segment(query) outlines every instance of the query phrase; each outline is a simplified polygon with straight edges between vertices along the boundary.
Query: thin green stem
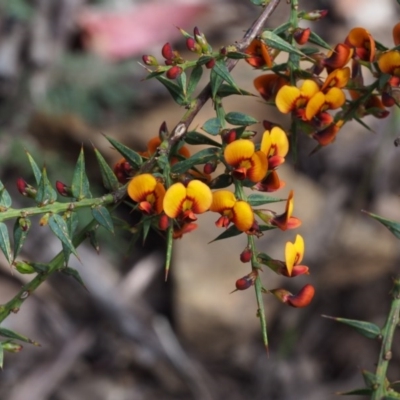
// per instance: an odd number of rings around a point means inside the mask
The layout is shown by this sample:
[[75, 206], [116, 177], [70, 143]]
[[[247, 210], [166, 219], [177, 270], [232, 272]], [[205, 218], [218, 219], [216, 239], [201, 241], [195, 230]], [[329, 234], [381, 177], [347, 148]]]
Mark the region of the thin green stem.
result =
[[376, 371], [376, 380], [377, 386], [372, 395], [371, 400], [382, 400], [387, 393], [386, 382], [386, 376], [389, 363], [392, 357], [392, 351], [391, 351], [394, 333], [399, 322], [400, 304], [400, 275], [394, 279], [394, 283], [392, 291], [392, 304], [384, 327], [382, 330], [382, 334], [383, 338]]

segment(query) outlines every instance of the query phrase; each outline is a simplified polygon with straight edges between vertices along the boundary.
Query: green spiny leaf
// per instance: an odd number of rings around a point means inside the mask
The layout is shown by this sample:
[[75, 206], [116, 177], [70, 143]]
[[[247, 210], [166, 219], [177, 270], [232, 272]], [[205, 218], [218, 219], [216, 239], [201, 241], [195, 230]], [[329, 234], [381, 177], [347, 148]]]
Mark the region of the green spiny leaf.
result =
[[222, 98], [225, 97], [232, 95], [243, 95], [257, 97], [256, 95], [243, 89], [237, 88], [231, 86], [226, 84], [221, 84], [216, 94], [217, 95]]
[[372, 213], [362, 210], [362, 212], [363, 212], [381, 223], [397, 238], [400, 239], [400, 223], [395, 221], [389, 220]]
[[219, 134], [219, 133], [222, 128], [221, 122], [219, 118], [214, 117], [206, 121], [202, 127], [203, 130], [211, 135], [215, 136]]
[[[237, 86], [223, 60], [217, 60], [212, 70], [213, 71], [224, 81], [229, 85], [237, 89], [238, 90], [240, 90], [238, 86]], [[214, 98], [219, 88], [219, 84], [218, 87], [213, 97]]]
[[201, 78], [203, 73], [203, 69], [201, 65], [196, 65], [193, 69], [190, 76], [187, 89], [187, 96], [191, 96], [196, 88]]
[[313, 31], [312, 30], [309, 39], [307, 40], [311, 43], [315, 44], [324, 48], [330, 51], [333, 51], [332, 47], [326, 42], [318, 35]]
[[0, 346], [0, 367], [1, 371], [3, 369], [4, 361], [4, 350], [2, 346]]
[[57, 200], [57, 193], [53, 187], [52, 186], [47, 176], [47, 172], [45, 166], [42, 171], [41, 178], [37, 189], [37, 193], [35, 199], [39, 206], [42, 206], [53, 203]]
[[372, 389], [366, 388], [358, 388], [360, 389], [355, 389], [345, 392], [338, 392], [336, 393], [337, 395], [348, 396], [354, 395], [369, 396], [372, 394]]
[[19, 217], [21, 218], [17, 218], [14, 224], [13, 233], [14, 244], [13, 261], [17, 257], [20, 252], [25, 241], [29, 230], [30, 229], [31, 221], [28, 219], [24, 217]]
[[276, 49], [286, 52], [290, 54], [296, 54], [300, 56], [306, 57], [302, 52], [271, 31], [264, 31], [261, 36], [261, 39], [269, 46]]
[[90, 187], [88, 178], [86, 174], [85, 167], [84, 151], [82, 146], [75, 168], [73, 176], [71, 188], [73, 196], [79, 201], [85, 198], [91, 198], [92, 196], [90, 191]]
[[102, 177], [103, 184], [106, 189], [110, 191], [114, 191], [117, 190], [120, 185], [118, 180], [113, 171], [105, 160], [104, 158], [99, 151], [95, 148], [94, 150], [100, 168], [100, 172]]
[[73, 254], [79, 259], [78, 255], [70, 237], [69, 232], [68, 226], [65, 220], [58, 214], [54, 214], [50, 216], [48, 223], [50, 227], [53, 232], [60, 240], [72, 254]]
[[291, 22], [287, 22], [283, 24], [274, 29], [273, 32], [277, 35], [278, 35], [285, 32], [290, 28], [291, 28], [292, 24]]
[[143, 244], [144, 244], [148, 236], [152, 223], [152, 219], [151, 217], [149, 218], [143, 218], [142, 223], [143, 228], [142, 229], [143, 235], [142, 240]]
[[[63, 218], [66, 223], [68, 234], [70, 238], [72, 238], [78, 226], [79, 220], [78, 222], [78, 217], [76, 212], [72, 212], [68, 211], [64, 213], [64, 217]], [[64, 266], [68, 265], [69, 259], [72, 252], [69, 245], [62, 243], [64, 258]]]
[[10, 243], [8, 231], [7, 227], [4, 223], [0, 223], [0, 248], [4, 254], [7, 260], [11, 265], [12, 262], [12, 256]]
[[228, 112], [230, 113], [226, 114], [225, 118], [227, 122], [233, 125], [246, 126], [254, 124], [258, 122], [256, 119], [248, 115], [238, 112]]
[[176, 81], [179, 87], [180, 91], [183, 95], [186, 101], [187, 101], [187, 80], [186, 73], [183, 71], [176, 79]]
[[17, 333], [17, 332], [4, 328], [0, 327], [0, 336], [6, 337], [11, 339], [18, 340], [28, 343], [32, 344], [35, 346], [40, 346], [40, 344], [27, 337]]
[[235, 225], [232, 225], [221, 234], [219, 235], [209, 243], [212, 243], [216, 241], [229, 238], [242, 234], [243, 232], [238, 229]]
[[99, 242], [98, 242], [96, 233], [97, 231], [97, 229], [92, 229], [88, 232], [89, 238], [89, 240], [91, 245], [95, 250], [99, 255], [100, 249]]
[[271, 203], [278, 202], [287, 201], [284, 199], [276, 198], [257, 193], [253, 193], [255, 194], [250, 194], [247, 199], [248, 203], [252, 206], [258, 206]]
[[99, 205], [92, 208], [92, 214], [95, 220], [102, 226], [109, 231], [113, 233], [114, 232], [114, 228], [112, 219], [110, 214], [107, 208], [101, 205]]
[[41, 173], [40, 169], [37, 164], [33, 158], [30, 154], [30, 153], [26, 151], [27, 156], [33, 172], [37, 184], [38, 186], [41, 180]]
[[223, 82], [223, 78], [215, 72], [214, 67], [211, 71], [210, 76], [210, 81], [212, 96], [212, 97], [214, 100]]
[[165, 281], [167, 281], [171, 262], [172, 257], [173, 237], [173, 226], [172, 224], [168, 227], [167, 236], [167, 249], [166, 253], [165, 272]]
[[377, 377], [375, 374], [364, 369], [363, 371], [362, 369], [362, 373], [364, 381], [368, 388], [374, 389], [378, 383], [377, 382]]
[[186, 134], [185, 139], [184, 139], [187, 144], [194, 145], [207, 145], [219, 147], [223, 146], [221, 144], [206, 136], [201, 133], [195, 131], [191, 131]]
[[80, 284], [87, 290], [87, 288], [84, 283], [78, 271], [75, 269], [68, 267], [64, 267], [66, 268], [61, 269], [61, 272], [67, 275], [71, 276]]
[[140, 155], [131, 149], [121, 143], [110, 137], [106, 136], [106, 138], [112, 145], [128, 162], [135, 170], [139, 169], [142, 163], [142, 159]]
[[175, 164], [171, 167], [171, 172], [177, 174], [186, 172], [194, 166], [200, 164], [204, 164], [209, 161], [213, 160], [219, 156], [221, 149], [213, 147], [211, 148], [203, 149], [195, 154], [191, 157], [185, 160], [179, 162]]
[[11, 198], [8, 192], [5, 188], [2, 182], [0, 180], [0, 212], [7, 210], [7, 209], [11, 206], [12, 202]]
[[376, 325], [372, 323], [364, 321], [348, 319], [344, 318], [334, 317], [323, 315], [323, 317], [334, 320], [334, 321], [342, 323], [352, 327], [359, 333], [364, 336], [371, 339], [375, 339], [380, 337], [382, 333], [380, 328]]
[[188, 102], [186, 98], [182, 92], [179, 86], [173, 82], [169, 79], [163, 76], [157, 76], [156, 78], [159, 82], [163, 84], [170, 94], [176, 103], [182, 106], [187, 104]]

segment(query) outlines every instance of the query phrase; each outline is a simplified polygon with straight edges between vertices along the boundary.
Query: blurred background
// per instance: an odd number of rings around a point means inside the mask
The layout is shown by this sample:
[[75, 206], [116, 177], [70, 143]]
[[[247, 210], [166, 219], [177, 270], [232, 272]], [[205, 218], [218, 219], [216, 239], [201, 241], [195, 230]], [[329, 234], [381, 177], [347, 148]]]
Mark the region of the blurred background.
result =
[[[374, 370], [380, 345], [362, 337], [349, 328], [320, 317], [324, 314], [371, 321], [382, 326], [388, 309], [392, 277], [400, 270], [399, 243], [387, 230], [361, 213], [361, 208], [400, 221], [400, 150], [392, 144], [399, 135], [399, 113], [394, 108], [387, 119], [366, 119], [371, 131], [351, 122], [341, 130], [334, 144], [309, 157], [316, 142], [302, 136], [299, 161], [286, 163], [279, 171], [287, 186], [276, 195], [284, 198], [292, 187], [295, 193], [295, 215], [304, 222], [299, 230], [266, 234], [259, 240], [258, 249], [283, 260], [285, 243], [301, 232], [306, 242], [305, 264], [311, 268], [311, 275], [288, 281], [265, 270], [263, 278], [266, 288], [283, 287], [295, 292], [308, 282], [316, 286], [316, 297], [307, 309], [291, 309], [266, 296], [265, 302], [270, 343], [269, 357], [263, 348], [253, 290], [231, 294], [236, 280], [250, 271], [238, 258], [246, 243], [241, 237], [207, 245], [220, 233], [214, 226], [215, 216], [200, 216], [198, 229], [176, 242], [169, 280], [164, 284], [164, 242], [155, 235], [143, 247], [129, 248], [130, 233], [118, 232], [114, 237], [105, 232], [100, 238], [100, 256], [87, 244], [78, 247], [82, 263], [71, 259], [71, 266], [80, 270], [88, 291], [66, 276], [54, 276], [36, 291], [16, 315], [10, 316], [2, 325], [41, 342], [42, 348], [25, 345], [22, 354], [6, 354], [4, 370], [0, 373], [0, 398], [6, 400], [132, 400], [173, 399], [216, 400], [220, 399], [317, 400], [336, 399], [335, 392], [362, 387], [361, 369]], [[72, 170], [83, 144], [92, 193], [99, 196], [103, 192], [92, 149], [94, 144], [112, 165], [119, 157], [102, 134], [112, 137], [138, 150], [144, 150], [149, 138], [156, 136], [163, 120], [172, 129], [185, 112], [170, 100], [166, 91], [157, 81], [144, 81], [146, 73], [139, 63], [143, 54], [152, 54], [161, 59], [160, 48], [169, 41], [189, 59], [177, 26], [191, 32], [198, 25], [214, 48], [239, 40], [260, 11], [247, 0], [185, 0], [177, 1], [129, 0], [0, 0], [0, 179], [13, 195], [15, 208], [28, 204], [15, 190], [17, 177], [33, 182], [24, 150], [28, 150], [40, 164], [46, 164], [51, 181], [71, 182]], [[392, 45], [391, 28], [398, 20], [398, 5], [394, 0], [312, 1], [300, 2], [300, 8], [330, 10], [327, 18], [310, 26], [329, 43], [343, 41], [351, 27], [364, 26], [378, 41]], [[34, 220], [35, 232], [30, 234], [20, 258], [47, 263], [60, 249], [59, 242]], [[262, 120], [272, 120], [288, 127], [290, 122], [258, 98], [234, 97], [225, 102], [226, 111], [242, 111]], [[12, 298], [28, 277], [11, 270], [1, 254], [0, 263], [0, 304]], [[256, 93], [252, 81], [259, 73], [241, 61], [232, 73], [240, 88]], [[284, 0], [267, 24], [273, 28], [287, 20], [289, 7]], [[388, 378], [395, 380], [400, 374], [399, 349], [395, 347]], [[214, 115], [211, 104], [207, 104], [195, 120], [193, 130]], [[128, 208], [120, 211], [119, 217], [133, 224]], [[259, 141], [263, 129], [260, 123], [257, 128]]]

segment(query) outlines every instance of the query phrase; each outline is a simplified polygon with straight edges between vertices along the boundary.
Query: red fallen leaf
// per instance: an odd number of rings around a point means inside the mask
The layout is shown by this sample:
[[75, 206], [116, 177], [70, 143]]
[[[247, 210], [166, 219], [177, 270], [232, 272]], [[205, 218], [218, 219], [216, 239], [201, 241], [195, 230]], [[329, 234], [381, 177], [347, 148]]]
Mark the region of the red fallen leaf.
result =
[[90, 7], [84, 7], [78, 18], [77, 24], [82, 31], [84, 46], [88, 49], [107, 59], [116, 61], [146, 52], [149, 48], [165, 41], [180, 37], [180, 33], [176, 26], [189, 26], [195, 22], [201, 14], [208, 10], [208, 5], [184, 4], [177, 2], [170, 1], [146, 4], [116, 12], [105, 11]]

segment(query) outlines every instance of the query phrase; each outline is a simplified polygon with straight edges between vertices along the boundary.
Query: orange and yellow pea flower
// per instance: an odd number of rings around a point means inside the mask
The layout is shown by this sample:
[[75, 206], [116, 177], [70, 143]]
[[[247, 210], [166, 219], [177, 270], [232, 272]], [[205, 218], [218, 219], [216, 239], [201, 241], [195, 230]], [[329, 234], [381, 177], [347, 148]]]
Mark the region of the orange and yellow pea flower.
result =
[[400, 22], [394, 26], [392, 31], [393, 39], [395, 46], [398, 46], [400, 43]]
[[345, 67], [352, 57], [354, 51], [349, 45], [342, 43], [338, 43], [335, 47], [328, 55], [326, 59], [323, 62], [323, 64], [326, 68], [328, 72], [330, 72], [336, 69]]
[[166, 192], [163, 184], [158, 181], [153, 175], [145, 173], [136, 176], [129, 182], [127, 191], [130, 198], [139, 204], [139, 209], [147, 214], [160, 214], [163, 210], [163, 200]]
[[288, 84], [288, 80], [281, 76], [275, 74], [269, 73], [271, 74], [265, 74], [258, 77], [254, 80], [254, 85], [256, 89], [260, 94], [266, 101], [274, 101], [277, 94], [282, 87]]
[[325, 146], [331, 143], [335, 140], [337, 134], [340, 129], [344, 124], [344, 120], [340, 120], [335, 123], [333, 123], [322, 129], [315, 132], [312, 136], [321, 146]]
[[361, 60], [370, 62], [374, 61], [376, 48], [374, 39], [370, 33], [365, 29], [361, 27], [356, 27], [351, 30], [345, 40], [345, 44], [346, 44], [354, 49], [354, 54]]
[[[138, 153], [140, 154], [144, 157], [149, 157], [153, 155], [156, 151], [159, 146], [160, 146], [162, 142], [161, 138], [157, 136], [150, 139], [147, 144], [147, 151]], [[178, 151], [177, 153], [182, 156], [186, 158], [190, 158], [190, 152], [189, 150], [186, 146], [182, 146]], [[175, 157], [172, 157], [171, 162], [173, 164], [177, 162], [179, 160]]]
[[329, 109], [333, 110], [341, 107], [345, 103], [346, 99], [344, 92], [340, 89], [336, 87], [331, 87], [325, 95], [321, 90], [313, 96], [308, 102], [306, 106], [305, 113], [305, 119], [309, 121], [311, 120], [318, 114]]
[[205, 212], [210, 208], [212, 201], [212, 193], [209, 187], [204, 183], [199, 180], [193, 180], [188, 183], [186, 187], [180, 182], [174, 184], [169, 187], [165, 194], [163, 202], [163, 208], [166, 215], [171, 218], [177, 218], [185, 223], [189, 223], [198, 219], [194, 214], [200, 214]]
[[216, 212], [221, 214], [221, 216], [216, 222], [216, 227], [227, 227], [231, 222], [241, 231], [246, 232], [250, 230], [254, 222], [254, 214], [250, 205], [245, 201], [236, 199], [235, 195], [232, 192], [225, 190], [214, 191], [210, 211]]
[[382, 54], [379, 59], [378, 62], [379, 69], [384, 73], [385, 73], [389, 74], [393, 76], [400, 77], [400, 52], [397, 50], [393, 50]]
[[247, 139], [240, 139], [230, 143], [225, 147], [224, 156], [226, 163], [234, 168], [232, 175], [239, 180], [248, 179], [253, 182], [256, 183], [262, 180], [266, 175], [268, 168], [268, 162], [264, 152], [255, 150], [255, 146], [253, 142]]
[[285, 186], [285, 182], [281, 181], [276, 171], [274, 170], [269, 170], [265, 178], [259, 182], [254, 186], [254, 189], [259, 191], [262, 192], [273, 192], [278, 190], [284, 187]]
[[294, 110], [297, 110], [301, 108], [304, 108], [312, 96], [313, 97], [320, 90], [318, 85], [314, 80], [306, 79], [302, 84], [300, 88], [293, 86], [286, 85], [281, 88], [277, 94], [276, 99], [276, 105], [280, 112], [286, 114]]
[[340, 68], [336, 69], [329, 74], [325, 80], [320, 90], [325, 93], [329, 89], [334, 87], [339, 88], [344, 88], [347, 84], [350, 77], [350, 70], [349, 66], [344, 68]]
[[296, 238], [294, 243], [287, 241], [285, 248], [285, 253], [286, 269], [288, 276], [296, 276], [302, 274], [308, 274], [309, 268], [300, 264], [303, 259], [305, 246], [304, 245], [304, 241], [301, 235], [297, 234]]
[[286, 205], [285, 212], [272, 218], [269, 222], [273, 225], [284, 231], [288, 229], [295, 229], [301, 225], [301, 221], [297, 218], [292, 216], [294, 206], [294, 202], [293, 198], [294, 194], [292, 189], [289, 194]]
[[245, 53], [251, 57], [246, 58], [245, 61], [252, 66], [256, 68], [260, 68], [265, 66], [272, 67], [272, 59], [267, 45], [261, 40], [256, 38], [250, 44], [246, 50]]
[[286, 134], [280, 127], [276, 126], [270, 130], [266, 130], [263, 134], [262, 140], [260, 145], [260, 149], [266, 156], [268, 160], [268, 169], [271, 170], [284, 163], [285, 159], [289, 149], [289, 142]]

